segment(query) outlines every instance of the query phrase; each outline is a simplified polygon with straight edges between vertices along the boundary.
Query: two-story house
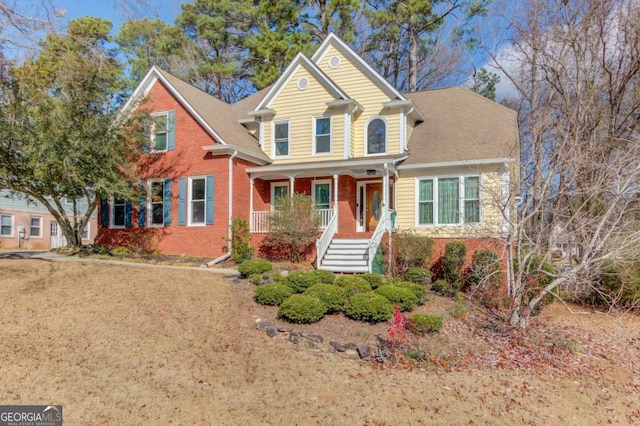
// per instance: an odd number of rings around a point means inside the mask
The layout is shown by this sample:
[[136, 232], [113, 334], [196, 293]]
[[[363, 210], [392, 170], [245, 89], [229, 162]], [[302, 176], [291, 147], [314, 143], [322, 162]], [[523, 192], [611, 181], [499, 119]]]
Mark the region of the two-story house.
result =
[[[34, 200], [29, 200], [22, 196], [16, 196], [7, 190], [0, 190], [0, 248], [49, 249], [66, 246], [67, 243], [60, 226], [56, 220], [42, 203]], [[82, 236], [83, 245], [92, 243], [97, 232], [97, 215], [95, 211], [83, 231]], [[73, 209], [73, 202], [63, 197], [61, 205], [71, 220]], [[76, 207], [80, 215], [84, 215], [88, 207], [85, 199], [79, 199]]]
[[506, 232], [512, 185], [517, 184], [518, 134], [516, 113], [462, 87], [407, 93], [398, 92], [337, 36], [330, 35], [310, 59], [300, 53], [272, 86], [230, 106], [158, 69], [152, 69], [137, 89], [132, 99], [143, 97], [155, 120], [149, 131], [152, 153], [141, 164], [141, 181], [146, 189], [137, 210], [120, 203], [120, 222], [113, 223], [115, 199], [101, 209], [113, 213], [101, 215], [104, 240], [113, 242], [118, 230], [139, 227], [153, 227], [159, 251], [224, 257], [230, 217], [239, 216], [249, 219], [254, 245], [259, 247], [268, 230], [269, 216], [277, 196], [299, 192], [312, 196], [323, 224], [316, 246], [319, 268], [350, 272], [371, 270], [372, 255], [386, 232], [395, 229], [410, 229], [433, 237], [441, 248], [450, 239], [465, 239], [473, 246], [492, 244]]

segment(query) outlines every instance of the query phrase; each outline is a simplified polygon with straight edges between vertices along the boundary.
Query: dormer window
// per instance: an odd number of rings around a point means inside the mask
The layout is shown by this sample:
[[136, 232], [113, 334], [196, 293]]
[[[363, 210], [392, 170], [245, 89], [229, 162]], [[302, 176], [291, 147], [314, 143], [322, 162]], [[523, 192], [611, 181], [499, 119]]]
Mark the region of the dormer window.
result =
[[370, 120], [367, 126], [367, 154], [382, 154], [386, 153], [386, 122], [381, 118], [375, 118]]

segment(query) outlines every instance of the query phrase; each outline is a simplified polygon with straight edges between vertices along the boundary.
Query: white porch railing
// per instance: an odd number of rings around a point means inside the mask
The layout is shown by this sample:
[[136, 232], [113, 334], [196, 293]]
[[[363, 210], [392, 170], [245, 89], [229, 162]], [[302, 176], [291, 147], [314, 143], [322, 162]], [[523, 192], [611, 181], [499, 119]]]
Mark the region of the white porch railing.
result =
[[369, 242], [368, 264], [368, 268], [369, 272], [372, 272], [372, 264], [383, 235], [387, 228], [386, 224], [387, 220], [384, 209], [383, 209], [377, 225], [373, 234]]
[[320, 265], [321, 261], [330, 245], [333, 238], [337, 231], [337, 215], [331, 214], [328, 222], [324, 229], [324, 231], [318, 240], [316, 240], [317, 264]]
[[253, 211], [251, 214], [251, 218], [250, 229], [252, 233], [269, 233], [269, 228], [271, 211]]
[[[252, 233], [268, 233], [270, 230], [270, 217], [273, 211], [253, 211], [251, 214], [251, 220], [250, 229]], [[320, 229], [325, 231], [333, 216], [334, 218], [334, 209], [328, 208], [330, 209], [316, 209], [315, 212], [319, 217]]]

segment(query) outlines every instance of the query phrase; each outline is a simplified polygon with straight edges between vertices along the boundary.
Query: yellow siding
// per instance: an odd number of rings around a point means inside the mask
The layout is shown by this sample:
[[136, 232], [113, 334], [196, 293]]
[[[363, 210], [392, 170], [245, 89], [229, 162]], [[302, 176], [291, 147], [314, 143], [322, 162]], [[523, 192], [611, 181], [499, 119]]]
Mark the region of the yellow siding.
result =
[[[306, 161], [316, 161], [344, 159], [344, 115], [343, 108], [329, 109], [326, 103], [335, 99], [304, 67], [299, 67], [292, 77], [269, 107], [276, 111], [276, 115], [269, 121], [264, 123], [264, 151], [274, 160], [273, 164], [283, 164]], [[332, 119], [332, 153], [313, 155], [313, 117], [331, 115]], [[278, 158], [274, 156], [272, 150], [273, 136], [272, 127], [274, 121], [289, 120], [289, 158]], [[305, 90], [298, 90], [297, 83], [301, 77], [306, 77], [310, 83]]]
[[[472, 170], [468, 168], [460, 169], [439, 169], [436, 173], [432, 170], [423, 172], [417, 171], [400, 171], [397, 187], [397, 224], [400, 229], [414, 229], [419, 233], [433, 237], [447, 238], [480, 237], [500, 237], [502, 222], [502, 214], [499, 208], [502, 191], [502, 166]], [[442, 226], [416, 226], [416, 178], [421, 177], [473, 174], [479, 172], [481, 184], [482, 223], [478, 225]]]
[[[383, 110], [383, 103], [392, 100], [381, 90], [352, 63], [348, 60], [336, 49], [331, 46], [325, 55], [318, 64], [319, 68], [350, 97], [358, 102], [365, 110], [357, 112], [352, 127], [353, 136], [352, 141], [352, 150], [355, 157], [365, 156], [366, 125], [369, 119], [375, 116], [383, 116], [387, 122], [387, 154], [399, 154], [400, 139], [399, 130], [399, 112], [395, 110]], [[338, 68], [330, 68], [329, 59], [336, 56], [341, 60]]]

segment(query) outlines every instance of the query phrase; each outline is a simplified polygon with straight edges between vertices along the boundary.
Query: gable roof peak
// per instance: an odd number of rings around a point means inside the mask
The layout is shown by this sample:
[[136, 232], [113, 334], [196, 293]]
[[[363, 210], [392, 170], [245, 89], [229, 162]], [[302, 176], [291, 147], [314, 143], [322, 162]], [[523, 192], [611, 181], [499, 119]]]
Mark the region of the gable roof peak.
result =
[[299, 66], [303, 66], [337, 99], [348, 99], [349, 97], [318, 67], [316, 63], [307, 58], [303, 53], [299, 52], [294, 59], [288, 66], [278, 79], [271, 87], [269, 91], [255, 107], [254, 111], [258, 111], [263, 109], [267, 109], [272, 100], [276, 97], [291, 78]]
[[325, 39], [310, 59], [316, 64], [320, 62], [328, 52], [330, 47], [333, 47], [354, 63], [356, 67], [373, 81], [390, 99], [407, 100], [404, 96], [376, 71], [359, 55], [349, 46], [345, 42], [332, 32], [325, 38]]

